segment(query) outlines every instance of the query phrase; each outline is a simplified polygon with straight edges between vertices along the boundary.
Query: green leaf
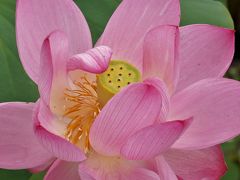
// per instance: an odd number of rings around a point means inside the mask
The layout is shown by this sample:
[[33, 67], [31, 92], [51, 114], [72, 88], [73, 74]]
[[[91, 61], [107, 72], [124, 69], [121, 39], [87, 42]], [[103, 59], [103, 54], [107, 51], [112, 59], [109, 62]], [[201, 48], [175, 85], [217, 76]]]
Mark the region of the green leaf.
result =
[[18, 54], [16, 45], [15, 30], [15, 0], [1, 0], [0, 7], [0, 93], [0, 102], [13, 101], [24, 101], [28, 102], [35, 101], [38, 97], [38, 92], [36, 86], [29, 78], [23, 69]]
[[181, 0], [181, 24], [182, 26], [192, 24], [210, 24], [218, 26], [227, 28], [234, 29], [233, 21], [229, 12], [227, 9], [221, 2], [212, 0]]
[[96, 42], [98, 38], [99, 38], [105, 27], [109, 19], [118, 5], [121, 1], [122, 0], [75, 0], [75, 1], [80, 8], [87, 20], [91, 30], [93, 41], [94, 42]]
[[232, 162], [231, 160], [227, 160], [226, 163], [227, 161], [228, 170], [224, 177], [220, 179], [223, 180], [238, 180], [240, 178], [240, 174], [239, 171], [240, 173], [240, 168], [239, 168], [237, 163]]
[[227, 0], [215, 0], [220, 2], [223, 3], [226, 7], [227, 5]]
[[33, 174], [29, 180], [43, 180], [44, 176], [46, 173], [44, 172], [40, 172], [42, 173], [34, 174]]
[[31, 177], [31, 173], [30, 173], [26, 170], [6, 170], [0, 169], [0, 179], [3, 180], [25, 180], [29, 179], [30, 175]]

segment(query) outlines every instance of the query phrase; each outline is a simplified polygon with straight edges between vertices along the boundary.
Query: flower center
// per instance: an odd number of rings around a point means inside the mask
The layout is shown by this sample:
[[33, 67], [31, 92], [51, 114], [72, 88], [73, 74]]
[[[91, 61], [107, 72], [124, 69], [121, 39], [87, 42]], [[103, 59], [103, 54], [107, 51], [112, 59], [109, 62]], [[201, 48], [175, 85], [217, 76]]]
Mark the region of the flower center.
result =
[[81, 77], [80, 81], [74, 82], [75, 88], [73, 89], [67, 89], [65, 96], [68, 106], [65, 110], [64, 116], [69, 118], [70, 120], [66, 130], [65, 135], [66, 139], [70, 141], [71, 143], [76, 144], [86, 152], [84, 153], [88, 153], [91, 147], [89, 139], [89, 135], [92, 124], [97, 116], [100, 112], [100, 110], [114, 94], [118, 93], [122, 88], [132, 83], [140, 80], [140, 73], [136, 68], [129, 64], [123, 61], [111, 61], [109, 68], [105, 72], [100, 75], [97, 75], [97, 83], [88, 81], [87, 76]]
[[138, 70], [133, 66], [123, 61], [112, 60], [109, 65], [109, 67], [105, 72], [100, 75], [97, 76], [97, 91], [99, 99], [101, 106], [105, 105], [110, 98], [124, 87], [134, 82], [138, 82], [140, 79], [140, 74]]

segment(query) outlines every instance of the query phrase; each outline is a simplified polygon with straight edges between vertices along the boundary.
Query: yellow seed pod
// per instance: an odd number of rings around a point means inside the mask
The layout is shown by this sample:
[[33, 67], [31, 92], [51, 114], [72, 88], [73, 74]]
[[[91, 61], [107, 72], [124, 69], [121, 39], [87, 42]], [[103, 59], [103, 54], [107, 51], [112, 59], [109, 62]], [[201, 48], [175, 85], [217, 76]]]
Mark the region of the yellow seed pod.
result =
[[124, 87], [134, 82], [136, 82], [140, 81], [141, 75], [140, 77], [140, 72], [133, 66], [124, 61], [116, 60], [112, 60], [109, 65], [108, 69], [103, 73], [97, 76], [97, 87], [98, 101], [100, 102], [101, 106], [104, 106], [111, 97], [117, 93]]

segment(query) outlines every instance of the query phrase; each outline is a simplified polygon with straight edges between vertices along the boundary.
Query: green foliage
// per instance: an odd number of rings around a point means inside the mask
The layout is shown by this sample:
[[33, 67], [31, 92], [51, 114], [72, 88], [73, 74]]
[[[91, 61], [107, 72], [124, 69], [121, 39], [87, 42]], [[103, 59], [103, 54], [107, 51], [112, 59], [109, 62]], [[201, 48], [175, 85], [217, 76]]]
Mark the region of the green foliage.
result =
[[222, 145], [222, 148], [224, 151], [226, 162], [227, 162], [228, 170], [226, 174], [222, 179], [223, 180], [236, 180], [240, 179], [240, 165], [239, 167], [240, 161], [240, 137], [239, 137], [232, 140]]
[[30, 178], [31, 177], [31, 173], [26, 170], [6, 170], [0, 169], [0, 179], [3, 180], [26, 180]]
[[105, 26], [107, 23], [112, 14], [121, 1], [122, 0], [75, 0], [75, 1], [85, 16], [87, 20], [92, 33], [93, 41], [96, 42], [98, 38], [99, 38], [105, 27]]
[[220, 2], [223, 3], [226, 7], [227, 3], [227, 0], [215, 0]]
[[42, 180], [44, 178], [45, 172], [40, 172], [42, 173], [34, 174], [33, 174], [29, 180]]
[[16, 45], [15, 32], [15, 0], [1, 0], [0, 7], [0, 83], [0, 102], [11, 101], [25, 101], [30, 102], [36, 100], [38, 96], [38, 92], [36, 86], [29, 78], [24, 71], [21, 64], [19, 59]]
[[210, 24], [228, 28], [233, 29], [234, 29], [233, 21], [229, 12], [225, 6], [220, 2], [211, 0], [181, 0], [181, 25], [198, 24]]

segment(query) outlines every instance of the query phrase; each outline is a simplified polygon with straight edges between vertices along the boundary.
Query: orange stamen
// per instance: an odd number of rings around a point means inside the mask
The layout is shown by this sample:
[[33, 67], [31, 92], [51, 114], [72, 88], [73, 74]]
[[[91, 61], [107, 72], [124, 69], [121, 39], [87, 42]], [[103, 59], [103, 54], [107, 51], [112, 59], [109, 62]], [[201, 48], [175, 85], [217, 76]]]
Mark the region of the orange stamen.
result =
[[67, 127], [66, 131], [65, 136], [71, 143], [75, 144], [80, 143], [86, 153], [90, 150], [90, 145], [89, 136], [90, 128], [94, 120], [99, 113], [100, 111], [100, 104], [99, 104], [97, 95], [96, 90], [96, 84], [97, 83], [88, 81], [86, 77], [82, 77], [80, 82], [74, 82], [76, 89], [73, 90], [67, 89], [66, 96], [66, 100], [71, 103], [71, 107], [67, 108], [64, 114], [67, 117], [71, 119], [71, 120]]

